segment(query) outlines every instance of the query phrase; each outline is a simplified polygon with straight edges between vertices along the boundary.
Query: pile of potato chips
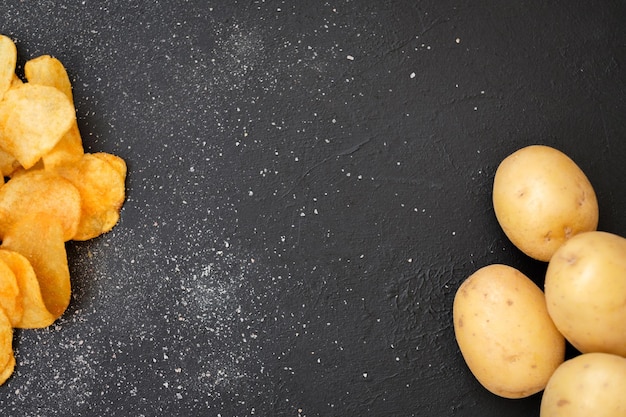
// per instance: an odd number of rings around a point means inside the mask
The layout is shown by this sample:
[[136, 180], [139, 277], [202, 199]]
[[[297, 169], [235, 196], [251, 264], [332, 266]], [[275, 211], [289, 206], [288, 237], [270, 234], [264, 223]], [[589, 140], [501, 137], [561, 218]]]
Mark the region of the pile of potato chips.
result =
[[57, 59], [46, 55], [27, 61], [24, 66], [25, 83], [16, 73], [17, 52], [14, 41], [0, 34], [0, 173], [0, 338], [0, 385], [13, 374], [15, 363], [13, 348], [13, 328], [42, 328], [50, 325], [64, 313], [70, 301], [71, 287], [65, 244], [68, 240], [87, 240], [111, 230], [117, 222], [125, 196], [126, 165], [123, 159], [107, 153], [85, 153], [77, 124], [70, 80], [63, 65]]

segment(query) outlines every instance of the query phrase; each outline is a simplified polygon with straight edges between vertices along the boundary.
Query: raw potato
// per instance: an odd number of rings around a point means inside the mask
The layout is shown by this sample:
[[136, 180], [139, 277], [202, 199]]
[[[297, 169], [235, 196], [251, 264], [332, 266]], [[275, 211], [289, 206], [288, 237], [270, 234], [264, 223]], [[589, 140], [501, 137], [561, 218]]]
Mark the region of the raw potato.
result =
[[572, 345], [582, 352], [603, 352], [626, 356], [626, 239], [611, 233], [596, 231], [581, 234], [570, 239], [557, 251], [549, 263], [545, 279], [545, 291], [548, 310], [556, 326]]
[[598, 222], [598, 204], [593, 187], [581, 169], [565, 154], [551, 147], [540, 145], [531, 145], [515, 152], [503, 160], [496, 171], [493, 187], [493, 205], [497, 219], [506, 235], [516, 247], [529, 256], [540, 261], [549, 261], [554, 252], [568, 239], [582, 232], [596, 230]]
[[470, 370], [482, 385], [494, 394], [508, 398], [520, 398], [529, 396], [543, 390], [554, 370], [564, 361], [565, 343], [564, 338], [557, 330], [548, 314], [543, 293], [532, 281], [519, 271], [509, 266], [495, 264], [481, 268], [465, 280], [456, 293], [453, 306], [454, 330], [460, 350]]
[[540, 412], [540, 417], [621, 417], [626, 416], [626, 359], [615, 355], [600, 353], [591, 353], [578, 356], [563, 363], [555, 372], [549, 382], [542, 397]]

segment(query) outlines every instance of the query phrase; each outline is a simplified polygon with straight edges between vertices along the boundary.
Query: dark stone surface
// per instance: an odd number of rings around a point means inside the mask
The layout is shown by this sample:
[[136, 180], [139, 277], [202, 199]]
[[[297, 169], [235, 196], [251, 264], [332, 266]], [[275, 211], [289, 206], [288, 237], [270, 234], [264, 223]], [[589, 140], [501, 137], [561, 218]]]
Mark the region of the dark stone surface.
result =
[[493, 215], [490, 193], [494, 171], [501, 159], [522, 146], [538, 142], [557, 147], [571, 156], [588, 175], [599, 195], [601, 229], [626, 235], [624, 179], [626, 171], [626, 6], [620, 1], [499, 2], [409, 1], [136, 1], [29, 2], [8, 0], [1, 3], [0, 31], [16, 41], [21, 63], [40, 54], [53, 54], [65, 64], [73, 82], [79, 123], [87, 150], [113, 152], [128, 161], [128, 195], [119, 224], [112, 232], [88, 242], [67, 244], [74, 290], [70, 309], [51, 329], [15, 331], [16, 372], [0, 390], [0, 413], [4, 416], [435, 416], [538, 416], [540, 395], [512, 402], [487, 393], [468, 372], [455, 343], [450, 309], [456, 288], [465, 277], [483, 265], [499, 262], [518, 267], [541, 285], [544, 265], [527, 259], [506, 240]]

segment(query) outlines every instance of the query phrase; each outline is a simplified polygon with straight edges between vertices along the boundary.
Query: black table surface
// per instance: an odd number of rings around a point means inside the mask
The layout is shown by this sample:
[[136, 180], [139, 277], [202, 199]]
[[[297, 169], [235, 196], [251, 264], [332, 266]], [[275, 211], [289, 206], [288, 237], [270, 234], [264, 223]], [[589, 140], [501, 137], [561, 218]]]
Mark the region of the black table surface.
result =
[[15, 330], [16, 373], [0, 388], [1, 416], [504, 416], [539, 416], [540, 394], [519, 401], [499, 398], [482, 388], [467, 369], [454, 339], [451, 308], [457, 286], [474, 270], [491, 263], [505, 263], [520, 269], [541, 286], [546, 265], [530, 260], [511, 245], [496, 222], [491, 204], [491, 186], [496, 165], [512, 151], [535, 142], [550, 145], [567, 153], [588, 175], [600, 199], [600, 229], [626, 235], [626, 24], [626, 4], [622, 0], [530, 2], [424, 0], [238, 1], [2, 1], [0, 31], [17, 42], [20, 72], [26, 60], [47, 53], [63, 61], [73, 82], [79, 124], [87, 151], [116, 153], [128, 162], [127, 199], [115, 230], [91, 241], [67, 243], [74, 295], [67, 313], [47, 330]]

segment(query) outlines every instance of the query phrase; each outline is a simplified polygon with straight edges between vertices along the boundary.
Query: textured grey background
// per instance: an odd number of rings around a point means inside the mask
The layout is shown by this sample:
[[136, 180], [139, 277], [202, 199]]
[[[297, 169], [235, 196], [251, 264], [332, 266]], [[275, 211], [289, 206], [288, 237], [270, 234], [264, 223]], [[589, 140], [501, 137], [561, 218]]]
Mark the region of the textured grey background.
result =
[[529, 260], [512, 247], [498, 228], [490, 203], [491, 180], [498, 162], [515, 149], [533, 143], [549, 144], [566, 152], [584, 169], [597, 190], [601, 211], [600, 228], [626, 235], [624, 179], [626, 151], [626, 7], [622, 1], [555, 1], [548, 5], [525, 1], [231, 1], [4, 1], [0, 7], [0, 31], [16, 41], [21, 63], [40, 54], [53, 54], [65, 64], [74, 84], [79, 123], [87, 150], [113, 152], [128, 161], [128, 195], [118, 227], [94, 241], [68, 244], [74, 292], [69, 312], [50, 329], [15, 331], [16, 372], [0, 390], [0, 415], [5, 416], [441, 416], [538, 416], [539, 396], [513, 402], [492, 396], [476, 383], [460, 357], [452, 331], [451, 306], [456, 286], [476, 268], [496, 261], [516, 266], [541, 284], [544, 266]]

